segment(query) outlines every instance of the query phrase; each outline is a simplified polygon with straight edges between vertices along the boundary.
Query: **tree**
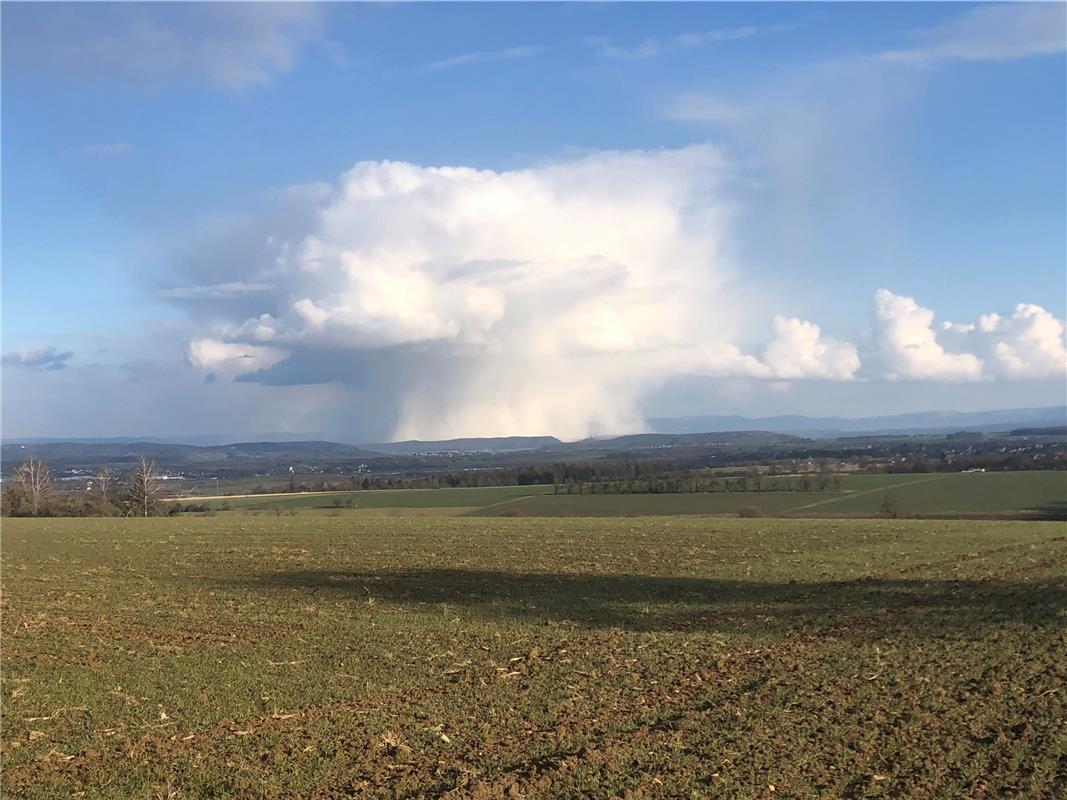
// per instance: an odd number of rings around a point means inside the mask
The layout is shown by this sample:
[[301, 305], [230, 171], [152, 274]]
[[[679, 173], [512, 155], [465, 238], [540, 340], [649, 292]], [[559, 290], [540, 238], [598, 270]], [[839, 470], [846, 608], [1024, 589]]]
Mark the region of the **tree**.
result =
[[54, 481], [52, 472], [48, 464], [44, 460], [31, 457], [17, 466], [15, 472], [15, 482], [26, 498], [30, 513], [34, 516], [38, 516], [45, 509], [54, 490]]
[[128, 480], [127, 495], [133, 515], [148, 517], [155, 511], [161, 489], [155, 462], [145, 456], [141, 456]]
[[880, 507], [880, 514], [885, 517], [897, 519], [901, 514], [901, 510], [899, 502], [894, 493], [890, 492], [886, 494]]
[[99, 513], [104, 514], [110, 513], [110, 504], [111, 496], [116, 477], [114, 471], [108, 467], [102, 467], [94, 476], [92, 484], [92, 492], [97, 502]]

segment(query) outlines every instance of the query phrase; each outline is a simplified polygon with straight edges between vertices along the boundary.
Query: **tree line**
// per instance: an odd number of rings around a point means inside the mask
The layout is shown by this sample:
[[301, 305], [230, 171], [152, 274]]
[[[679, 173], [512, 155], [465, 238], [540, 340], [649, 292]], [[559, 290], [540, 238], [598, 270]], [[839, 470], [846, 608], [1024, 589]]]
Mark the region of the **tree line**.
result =
[[0, 515], [16, 517], [70, 516], [153, 516], [159, 513], [162, 487], [155, 461], [142, 456], [128, 474], [121, 474], [105, 466], [93, 475], [85, 492], [59, 492], [51, 469], [44, 459], [30, 458], [17, 465], [10, 481], [5, 482], [0, 493]]
[[[604, 460], [545, 464], [513, 468], [482, 469], [431, 473], [416, 476], [376, 475], [351, 476], [348, 480], [308, 482], [290, 479], [287, 491], [300, 492], [358, 490], [465, 488], [524, 485], [552, 485], [555, 494], [629, 494], [786, 491], [795, 492], [839, 491], [842, 478], [826, 470], [781, 475], [778, 467], [723, 470], [712, 473], [663, 461]], [[269, 488], [260, 485], [252, 493], [267, 493]]]

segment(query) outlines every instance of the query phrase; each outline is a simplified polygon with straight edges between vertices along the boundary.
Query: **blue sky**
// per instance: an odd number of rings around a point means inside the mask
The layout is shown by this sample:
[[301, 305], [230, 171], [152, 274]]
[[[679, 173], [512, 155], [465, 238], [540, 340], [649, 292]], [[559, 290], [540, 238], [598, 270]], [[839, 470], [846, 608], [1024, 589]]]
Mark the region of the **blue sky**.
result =
[[[583, 434], [640, 427], [642, 416], [664, 413], [843, 414], [1064, 403], [1063, 319], [1067, 310], [1064, 6], [936, 4], [600, 4], [181, 5], [3, 4], [3, 404], [5, 436], [315, 430], [367, 435]], [[472, 168], [442, 177], [436, 166]]]

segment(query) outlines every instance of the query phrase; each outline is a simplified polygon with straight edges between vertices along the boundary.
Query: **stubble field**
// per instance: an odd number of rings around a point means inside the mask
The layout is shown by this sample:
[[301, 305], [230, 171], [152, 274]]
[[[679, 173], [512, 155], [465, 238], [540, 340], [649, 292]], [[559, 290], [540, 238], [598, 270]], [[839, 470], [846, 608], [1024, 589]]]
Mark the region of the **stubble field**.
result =
[[732, 519], [688, 517], [601, 519], [380, 518], [306, 512], [293, 517], [230, 515], [169, 519], [4, 520], [2, 535], [3, 795], [14, 797], [882, 797], [1058, 797], [1064, 792], [1065, 601], [1067, 597], [1067, 529], [1059, 522]]

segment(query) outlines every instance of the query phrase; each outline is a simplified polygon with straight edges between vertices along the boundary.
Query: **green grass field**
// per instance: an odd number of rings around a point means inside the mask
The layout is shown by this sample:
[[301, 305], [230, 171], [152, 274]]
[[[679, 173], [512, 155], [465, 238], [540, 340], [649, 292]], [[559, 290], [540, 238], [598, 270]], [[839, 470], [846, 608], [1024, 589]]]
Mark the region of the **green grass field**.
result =
[[728, 493], [584, 495], [570, 494], [553, 495], [549, 494], [517, 499], [470, 512], [473, 516], [526, 516], [530, 517], [599, 516], [723, 515], [736, 516], [740, 508], [757, 507], [765, 515], [780, 515], [807, 503], [837, 499], [837, 495], [829, 493], [807, 492], [736, 492]]
[[601, 519], [372, 518], [344, 513], [139, 519], [10, 519], [2, 527], [3, 796], [112, 798], [439, 797], [461, 798], [1062, 797], [1067, 543], [1062, 522], [667, 518]]
[[764, 516], [877, 517], [886, 494], [892, 491], [904, 516], [1055, 516], [1067, 509], [1067, 471], [1032, 472], [865, 475], [842, 475], [840, 492], [750, 492], [679, 494], [592, 495], [553, 494], [552, 486], [516, 486], [422, 490], [369, 490], [222, 498], [192, 502], [216, 509], [257, 512], [318, 510], [359, 511], [361, 515], [383, 513], [394, 515], [447, 515], [555, 517], [579, 516], [737, 515], [742, 508], [754, 508]]
[[469, 488], [421, 489], [400, 489], [303, 493], [268, 496], [231, 497], [200, 501], [178, 501], [200, 503], [214, 509], [242, 509], [266, 511], [277, 509], [318, 509], [349, 508], [345, 503], [351, 499], [354, 508], [368, 509], [417, 508], [480, 508], [521, 497], [551, 492], [553, 487], [536, 485]]
[[953, 473], [903, 476], [854, 476], [845, 480], [843, 488], [852, 491], [851, 495], [815, 508], [818, 513], [875, 514], [884, 496], [883, 489], [891, 489], [905, 512], [910, 514], [969, 513], [999, 513], [1035, 511], [1057, 504], [1067, 503], [1067, 472], [1060, 471]]
[[916, 475], [860, 475], [842, 476], [840, 492], [753, 492], [676, 494], [590, 495], [543, 495], [517, 499], [472, 512], [480, 516], [621, 516], [690, 514], [713, 515], [736, 515], [741, 508], [754, 507], [766, 516], [877, 516], [886, 494], [892, 491], [903, 514], [919, 516], [1018, 515], [1062, 513], [1067, 505], [1067, 471], [1034, 471], [1026, 472], [920, 474]]

